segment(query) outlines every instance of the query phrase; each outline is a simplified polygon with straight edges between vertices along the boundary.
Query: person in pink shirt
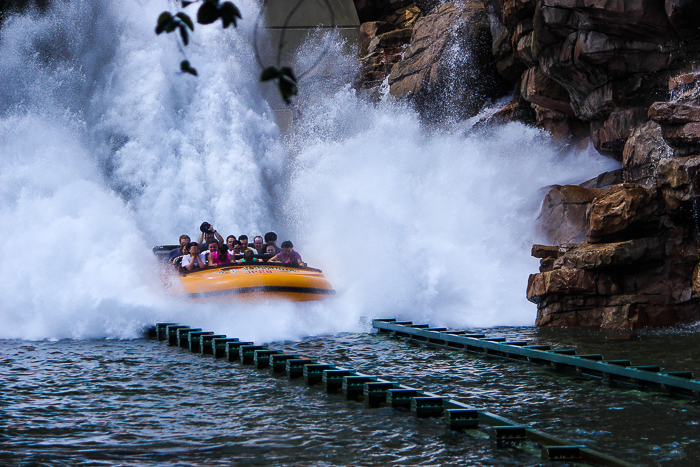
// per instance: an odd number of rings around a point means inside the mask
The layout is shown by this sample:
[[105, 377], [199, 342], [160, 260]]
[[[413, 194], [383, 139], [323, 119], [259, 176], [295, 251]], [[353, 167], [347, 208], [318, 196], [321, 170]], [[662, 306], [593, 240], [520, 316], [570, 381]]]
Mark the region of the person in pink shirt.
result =
[[221, 245], [216, 241], [212, 241], [209, 245], [208, 264], [210, 267], [217, 266], [223, 264], [229, 263], [231, 260], [227, 245]]
[[291, 241], [287, 240], [282, 243], [282, 252], [276, 255], [269, 260], [272, 262], [279, 262], [293, 266], [307, 267], [306, 265], [302, 260], [299, 254], [293, 250], [293, 245]]

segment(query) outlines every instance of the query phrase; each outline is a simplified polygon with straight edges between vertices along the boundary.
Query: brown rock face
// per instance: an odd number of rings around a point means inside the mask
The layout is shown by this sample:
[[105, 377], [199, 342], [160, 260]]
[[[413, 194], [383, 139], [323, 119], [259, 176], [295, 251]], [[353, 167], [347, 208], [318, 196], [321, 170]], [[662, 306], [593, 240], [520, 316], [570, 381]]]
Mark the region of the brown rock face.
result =
[[624, 146], [634, 127], [646, 121], [647, 108], [635, 108], [611, 113], [601, 128], [593, 132], [592, 136], [595, 147], [601, 151], [619, 160], [622, 155]]
[[652, 237], [613, 243], [591, 244], [584, 244], [565, 253], [561, 258], [560, 265], [565, 268], [594, 269], [627, 266], [635, 264], [648, 264], [660, 262], [663, 258], [664, 246], [662, 239], [656, 237]]
[[641, 166], [646, 166], [673, 155], [673, 150], [668, 146], [663, 138], [660, 125], [654, 122], [648, 122], [632, 129], [624, 147], [622, 163], [624, 168], [628, 169]]
[[541, 233], [551, 242], [555, 244], [581, 243], [586, 239], [587, 211], [590, 204], [596, 197], [604, 194], [606, 190], [598, 189], [588, 189], [570, 185], [563, 186], [555, 185], [547, 194], [543, 203], [542, 210], [537, 222]]
[[680, 38], [685, 39], [690, 39], [697, 35], [700, 22], [700, 5], [697, 1], [681, 0], [665, 0], [665, 11], [674, 29]]
[[649, 190], [634, 184], [622, 184], [615, 187], [605, 194], [592, 201], [587, 212], [588, 221], [587, 240], [591, 243], [643, 236], [659, 227], [664, 206], [661, 199], [656, 190]]
[[496, 72], [491, 59], [491, 35], [486, 11], [482, 2], [447, 2], [416, 23], [410, 45], [404, 52], [403, 60], [394, 65], [389, 76], [390, 93], [396, 97], [410, 97], [424, 116], [434, 120], [459, 119], [474, 115], [482, 107], [486, 98], [503, 92], [503, 82]]

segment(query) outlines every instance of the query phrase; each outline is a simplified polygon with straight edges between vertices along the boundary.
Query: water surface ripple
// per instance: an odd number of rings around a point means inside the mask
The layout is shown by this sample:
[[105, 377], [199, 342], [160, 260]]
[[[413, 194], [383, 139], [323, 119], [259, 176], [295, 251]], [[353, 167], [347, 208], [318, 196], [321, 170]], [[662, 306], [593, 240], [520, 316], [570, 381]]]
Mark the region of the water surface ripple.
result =
[[[177, 465], [548, 465], [526, 452], [512, 449], [497, 450], [486, 440], [447, 430], [440, 419], [417, 419], [408, 412], [385, 408], [371, 409], [316, 388], [262, 370], [197, 355], [152, 340], [21, 341], [2, 340], [0, 363], [0, 465]], [[298, 342], [274, 343], [270, 346], [425, 389], [528, 424], [539, 429], [640, 465], [688, 465], [700, 460], [699, 433], [700, 407], [697, 402], [605, 386], [595, 382], [561, 377], [541, 367], [471, 356], [457, 351], [430, 350], [378, 334], [345, 334], [307, 338]], [[527, 328], [504, 329], [502, 334], [538, 339], [537, 331]], [[584, 343], [585, 339], [563, 333], [562, 343]], [[684, 338], [697, 342], [693, 332]]]

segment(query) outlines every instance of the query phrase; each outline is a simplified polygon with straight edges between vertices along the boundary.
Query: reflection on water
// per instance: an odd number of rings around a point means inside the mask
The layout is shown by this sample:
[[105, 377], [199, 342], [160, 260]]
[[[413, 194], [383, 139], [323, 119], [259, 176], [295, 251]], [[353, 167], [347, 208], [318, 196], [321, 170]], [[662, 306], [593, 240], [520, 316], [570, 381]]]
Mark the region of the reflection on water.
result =
[[[497, 450], [487, 441], [447, 430], [440, 419], [417, 419], [409, 413], [385, 408], [371, 409], [316, 388], [260, 370], [198, 355], [149, 340], [22, 341], [0, 340], [2, 383], [0, 390], [0, 438], [0, 463], [11, 465], [232, 465], [543, 465], [539, 459], [519, 450]], [[645, 465], [688, 465], [700, 459], [698, 439], [699, 404], [693, 401], [604, 386], [599, 383], [561, 377], [542, 367], [471, 356], [457, 351], [430, 350], [378, 334], [344, 334], [271, 344], [272, 348], [290, 351], [425, 389], [522, 422], [621, 459]], [[662, 359], [681, 361], [692, 344], [695, 348], [700, 339], [695, 332], [651, 332], [623, 341], [604, 334], [501, 327], [490, 332], [586, 349], [586, 345], [609, 358], [645, 358], [641, 363], [657, 363]], [[689, 356], [684, 369], [700, 367], [697, 356]]]

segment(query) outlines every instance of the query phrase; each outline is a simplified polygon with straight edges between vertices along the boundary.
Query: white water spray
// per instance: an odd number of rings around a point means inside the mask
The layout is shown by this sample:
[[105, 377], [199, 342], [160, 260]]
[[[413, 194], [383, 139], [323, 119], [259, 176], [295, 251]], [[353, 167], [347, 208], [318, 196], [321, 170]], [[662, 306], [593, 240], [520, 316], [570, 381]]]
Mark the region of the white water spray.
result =
[[[462, 130], [427, 133], [412, 110], [388, 100], [375, 107], [356, 96], [349, 85], [353, 60], [333, 48], [329, 60], [344, 64], [324, 87], [307, 86], [304, 109], [285, 146], [263, 96], [251, 44], [252, 25], [258, 8], [253, 2], [236, 2], [245, 17], [238, 28], [198, 27], [187, 54], [200, 77], [178, 74], [180, 55], [173, 37], [153, 35], [155, 20], [167, 3], [87, 1], [54, 4], [46, 15], [30, 14], [8, 19], [1, 32], [0, 59], [0, 238], [8, 251], [0, 266], [0, 338], [134, 337], [142, 325], [162, 321], [178, 321], [257, 341], [292, 339], [305, 335], [366, 329], [366, 317], [398, 317], [463, 327], [532, 324], [535, 310], [523, 297], [527, 276], [538, 268], [528, 251], [535, 238], [532, 227], [545, 184], [582, 181], [612, 166], [602, 159], [562, 156], [541, 132], [514, 123], [483, 135], [465, 136]], [[156, 262], [148, 249], [156, 243], [175, 243], [182, 232], [194, 236], [203, 220], [211, 221], [222, 234], [261, 234], [271, 229], [292, 239], [306, 261], [323, 269], [338, 292], [336, 299], [315, 304], [197, 305], [173, 301], [163, 291]]]

